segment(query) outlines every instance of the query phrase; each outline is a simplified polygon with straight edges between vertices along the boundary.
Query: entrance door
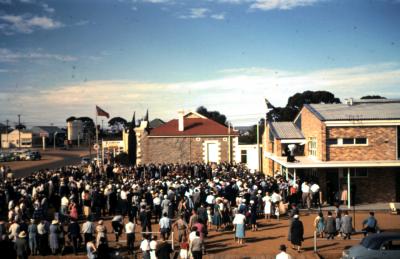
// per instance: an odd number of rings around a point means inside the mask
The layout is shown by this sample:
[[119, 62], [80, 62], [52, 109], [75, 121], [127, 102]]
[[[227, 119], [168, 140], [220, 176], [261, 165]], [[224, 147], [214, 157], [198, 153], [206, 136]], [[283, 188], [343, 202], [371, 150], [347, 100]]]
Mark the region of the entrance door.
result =
[[338, 169], [333, 168], [331, 169], [327, 169], [326, 172], [326, 194], [327, 202], [332, 205], [333, 205], [336, 200], [338, 196], [339, 188], [339, 176]]
[[207, 162], [218, 162], [218, 148], [216, 143], [207, 143]]

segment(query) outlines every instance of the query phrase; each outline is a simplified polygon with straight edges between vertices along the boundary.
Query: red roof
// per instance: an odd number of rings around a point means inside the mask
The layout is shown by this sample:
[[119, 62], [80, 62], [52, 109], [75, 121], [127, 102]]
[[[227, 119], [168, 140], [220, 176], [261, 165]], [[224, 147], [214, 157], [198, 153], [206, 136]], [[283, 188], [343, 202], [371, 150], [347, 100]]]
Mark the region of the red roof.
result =
[[[178, 131], [178, 119], [172, 120], [158, 127], [151, 130], [149, 134], [151, 136], [195, 136], [214, 135], [212, 136], [218, 135], [218, 136], [222, 135], [229, 136], [228, 127], [227, 127], [212, 120], [207, 118], [184, 118], [184, 131]], [[230, 135], [237, 136], [238, 132], [231, 129]]]

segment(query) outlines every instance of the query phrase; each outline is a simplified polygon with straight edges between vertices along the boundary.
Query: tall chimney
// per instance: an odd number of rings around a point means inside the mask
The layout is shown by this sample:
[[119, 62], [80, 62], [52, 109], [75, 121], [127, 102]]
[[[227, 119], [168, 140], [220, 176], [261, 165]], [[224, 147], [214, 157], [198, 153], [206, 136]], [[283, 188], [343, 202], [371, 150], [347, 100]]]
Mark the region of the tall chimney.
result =
[[178, 130], [182, 132], [183, 130], [184, 132], [184, 110], [180, 110], [179, 112], [178, 110]]

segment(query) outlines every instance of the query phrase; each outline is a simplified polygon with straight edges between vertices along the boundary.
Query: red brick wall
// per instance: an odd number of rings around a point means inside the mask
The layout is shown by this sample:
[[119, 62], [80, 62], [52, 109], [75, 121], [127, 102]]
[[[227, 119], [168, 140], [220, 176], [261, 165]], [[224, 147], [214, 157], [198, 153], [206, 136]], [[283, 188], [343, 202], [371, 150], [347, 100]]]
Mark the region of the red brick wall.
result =
[[396, 160], [396, 127], [392, 126], [380, 126], [378, 127], [333, 127], [327, 129], [327, 138], [347, 138], [366, 137], [368, 140], [368, 146], [351, 146], [347, 145], [341, 146], [327, 146], [327, 154], [328, 160], [335, 161], [369, 160]]
[[220, 162], [228, 161], [228, 147], [229, 149], [228, 141], [223, 141], [223, 137], [201, 137], [199, 142], [195, 137], [147, 137], [142, 140], [141, 149], [142, 147], [142, 163], [175, 163], [198, 162], [204, 161], [203, 146], [204, 141], [209, 140], [215, 140], [219, 141], [220, 147]]
[[[301, 111], [301, 129], [307, 141], [311, 137], [317, 137], [317, 159], [322, 161], [326, 161], [326, 129], [325, 124], [318, 119], [314, 114], [310, 112], [307, 108], [303, 107]], [[308, 148], [308, 144], [306, 144], [305, 148], [305, 155], [307, 156], [309, 155]]]

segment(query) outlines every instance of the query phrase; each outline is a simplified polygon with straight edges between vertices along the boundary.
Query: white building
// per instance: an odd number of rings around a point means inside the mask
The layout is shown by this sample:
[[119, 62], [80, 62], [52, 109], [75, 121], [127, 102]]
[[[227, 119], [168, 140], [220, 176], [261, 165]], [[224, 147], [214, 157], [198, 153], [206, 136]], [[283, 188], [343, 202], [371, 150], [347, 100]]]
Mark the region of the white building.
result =
[[4, 148], [20, 148], [18, 147], [25, 148], [31, 148], [33, 145], [33, 136], [32, 132], [24, 130], [20, 130], [22, 131], [16, 129], [11, 132], [7, 134], [2, 134], [1, 137], [2, 142], [1, 143], [1, 147]]
[[237, 150], [235, 153], [235, 161], [238, 163], [243, 163], [247, 165], [247, 168], [253, 171], [258, 171], [260, 163], [259, 162], [259, 154], [257, 151], [257, 144], [253, 144], [251, 145], [239, 145], [237, 146]]
[[67, 124], [67, 137], [68, 141], [77, 141], [79, 137], [81, 140], [83, 137], [83, 124], [81, 120], [74, 120], [72, 121], [68, 121]]

